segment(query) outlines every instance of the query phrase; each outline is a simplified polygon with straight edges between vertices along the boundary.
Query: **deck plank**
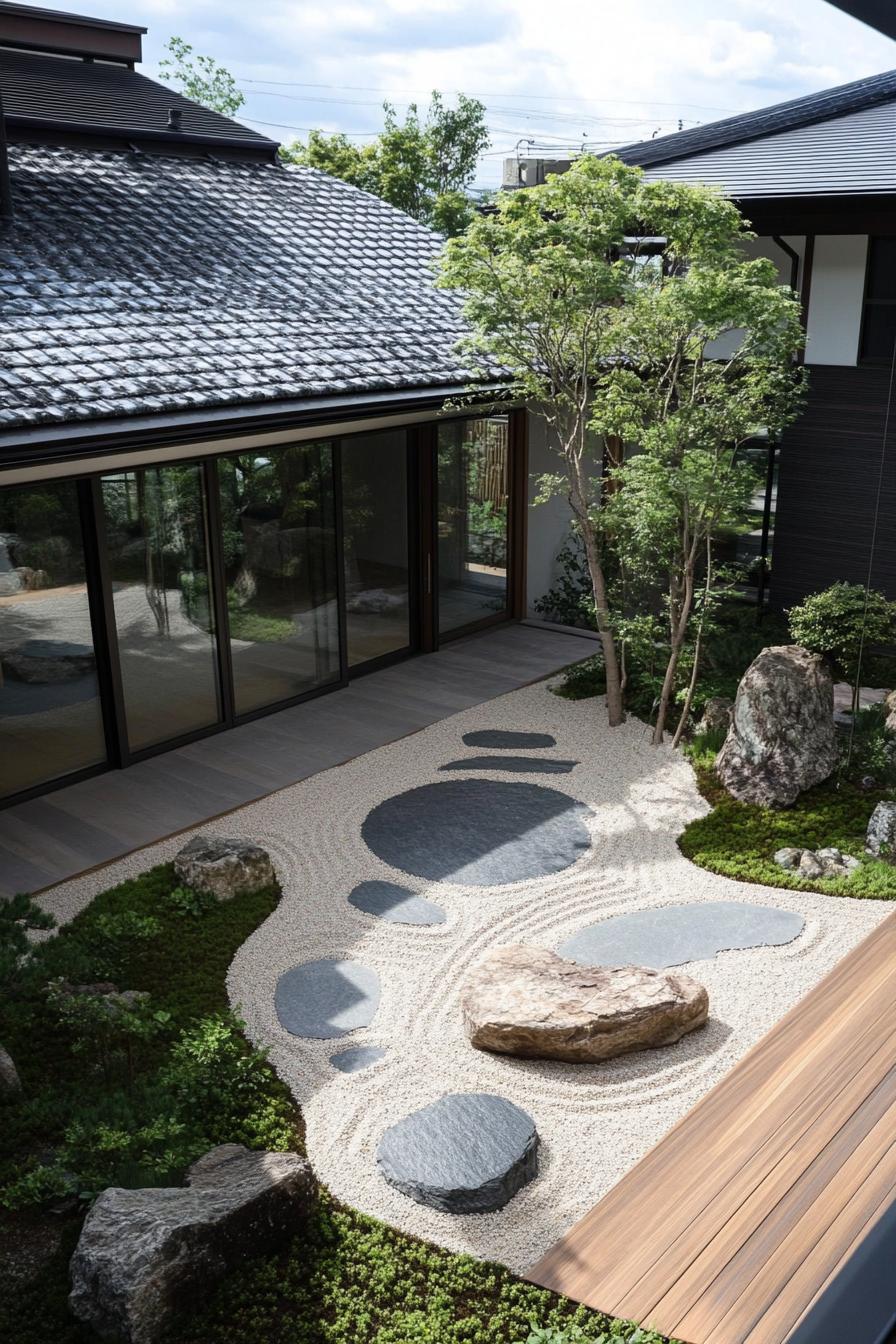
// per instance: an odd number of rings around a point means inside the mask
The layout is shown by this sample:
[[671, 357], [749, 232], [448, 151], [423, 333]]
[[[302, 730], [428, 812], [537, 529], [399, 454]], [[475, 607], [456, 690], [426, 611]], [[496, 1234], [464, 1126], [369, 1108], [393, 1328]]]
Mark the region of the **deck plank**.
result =
[[528, 1272], [529, 1279], [599, 1310], [637, 1320], [689, 1344], [783, 1344], [827, 1286], [866, 1228], [885, 1212], [896, 1192], [896, 913], [888, 918], [780, 1021], [673, 1130]]

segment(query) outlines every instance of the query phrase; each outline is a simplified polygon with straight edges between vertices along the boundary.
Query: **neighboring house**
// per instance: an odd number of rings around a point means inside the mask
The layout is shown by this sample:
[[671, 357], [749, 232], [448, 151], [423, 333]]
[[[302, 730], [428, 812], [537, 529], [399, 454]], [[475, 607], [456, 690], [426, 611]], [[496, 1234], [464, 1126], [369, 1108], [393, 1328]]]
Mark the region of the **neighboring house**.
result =
[[[769, 598], [780, 609], [839, 579], [864, 584], [867, 579], [896, 599], [896, 415], [888, 416], [896, 318], [896, 70], [813, 95], [617, 150], [623, 161], [642, 166], [648, 177], [718, 185], [740, 205], [759, 238], [750, 251], [774, 259], [782, 279], [802, 294], [806, 326], [805, 362], [810, 373], [806, 413], [784, 436], [768, 476], [772, 559]], [[527, 185], [569, 165], [510, 159], [505, 166], [505, 185]]]
[[[462, 329], [458, 296], [432, 287], [439, 237], [378, 199], [314, 170], [281, 166], [276, 143], [137, 74], [143, 28], [0, 3], [0, 69], [6, 148], [0, 147], [0, 570], [0, 797], [8, 802], [221, 729], [348, 682], [348, 677], [475, 628], [526, 614], [526, 411], [440, 413], [445, 400], [469, 385], [455, 346]], [[540, 594], [563, 526], [555, 519], [555, 532], [538, 552], [546, 572], [532, 581]]]

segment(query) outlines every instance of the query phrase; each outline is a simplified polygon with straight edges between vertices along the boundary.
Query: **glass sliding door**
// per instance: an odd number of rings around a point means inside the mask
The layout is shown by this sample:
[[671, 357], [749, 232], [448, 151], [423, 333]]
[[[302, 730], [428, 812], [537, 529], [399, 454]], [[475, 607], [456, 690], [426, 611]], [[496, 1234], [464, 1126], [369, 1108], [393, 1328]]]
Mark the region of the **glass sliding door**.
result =
[[438, 427], [436, 478], [436, 506], [438, 601], [438, 629], [441, 636], [506, 612], [508, 604], [508, 476], [509, 436], [507, 415], [445, 422]]
[[315, 442], [220, 458], [218, 464], [223, 553], [236, 715], [252, 712], [297, 696], [340, 677], [337, 559], [333, 450], [329, 442]]
[[205, 497], [201, 467], [195, 463], [134, 469], [105, 476], [100, 481], [128, 747], [132, 753], [213, 725], [221, 720], [216, 644], [210, 588]]
[[408, 457], [406, 432], [400, 430], [352, 437], [342, 441], [341, 447], [347, 646], [349, 667], [409, 648], [411, 644], [408, 497]]
[[84, 551], [77, 487], [72, 481], [0, 489], [0, 796], [10, 796], [81, 769], [104, 763], [106, 751], [86, 582]]

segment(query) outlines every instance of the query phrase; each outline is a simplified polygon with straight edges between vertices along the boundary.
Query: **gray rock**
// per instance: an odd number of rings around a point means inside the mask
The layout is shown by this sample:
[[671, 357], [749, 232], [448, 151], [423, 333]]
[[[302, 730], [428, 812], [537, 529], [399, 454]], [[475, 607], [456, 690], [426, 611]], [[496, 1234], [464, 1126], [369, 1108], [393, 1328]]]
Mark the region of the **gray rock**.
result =
[[802, 855], [799, 862], [797, 870], [799, 876], [806, 878], [812, 879], [820, 877], [824, 875], [825, 871], [824, 865], [813, 851], [807, 850]]
[[534, 749], [549, 748], [556, 745], [556, 740], [551, 734], [510, 730], [485, 729], [473, 731], [463, 735], [462, 741], [464, 745], [495, 749]]
[[2, 667], [7, 674], [23, 682], [39, 684], [50, 684], [79, 679], [95, 671], [95, 657], [93, 649], [88, 645], [59, 641], [34, 639], [29, 641], [17, 648], [2, 655]]
[[381, 1046], [363, 1046], [349, 1047], [330, 1056], [330, 1063], [339, 1071], [346, 1074], [359, 1072], [365, 1070], [386, 1056], [386, 1050]]
[[888, 801], [881, 801], [876, 806], [869, 821], [866, 834], [866, 852], [876, 857], [885, 857], [892, 860], [896, 858], [896, 802]]
[[816, 856], [822, 863], [827, 862], [833, 862], [838, 864], [842, 864], [843, 856], [842, 851], [836, 847], [824, 847], [814, 851]]
[[385, 1132], [376, 1154], [379, 1170], [387, 1182], [418, 1203], [453, 1214], [486, 1213], [501, 1208], [537, 1174], [537, 1132], [531, 1116], [504, 1098], [488, 1093], [450, 1094], [399, 1121]]
[[833, 719], [833, 681], [823, 659], [797, 646], [777, 646], [763, 649], [743, 676], [737, 694], [731, 726], [716, 763], [717, 774], [730, 793], [740, 801], [771, 807], [784, 807], [792, 804], [801, 793], [829, 778], [838, 761], [837, 735]]
[[787, 944], [803, 931], [804, 921], [800, 915], [781, 909], [742, 902], [727, 901], [652, 908], [612, 917], [584, 929], [565, 941], [558, 949], [560, 955], [589, 966], [645, 966], [661, 969], [711, 957], [722, 951]]
[[364, 912], [389, 922], [424, 926], [445, 923], [446, 915], [442, 908], [397, 883], [376, 879], [362, 882], [353, 889], [348, 898], [350, 904]]
[[688, 976], [639, 967], [584, 967], [543, 948], [518, 945], [495, 948], [470, 970], [462, 988], [461, 1005], [466, 1033], [474, 1048], [528, 1058], [594, 1063], [635, 1051], [672, 1044], [707, 1022], [709, 997], [704, 987]]
[[300, 964], [283, 973], [278, 980], [275, 993], [275, 1007], [280, 1024], [291, 1034], [313, 1039], [335, 1039], [367, 1026], [373, 1019], [380, 1002], [380, 980], [375, 971], [354, 960], [322, 959]]
[[725, 697], [710, 697], [705, 703], [701, 718], [696, 727], [696, 733], [701, 734], [722, 731], [727, 732], [730, 726], [735, 702]]
[[194, 837], [179, 851], [174, 860], [175, 874], [184, 885], [198, 891], [213, 895], [220, 900], [226, 900], [273, 885], [276, 878], [271, 858], [264, 849], [243, 839], [225, 838], [203, 833]]
[[800, 848], [785, 847], [775, 852], [773, 857], [776, 864], [787, 870], [792, 870], [798, 867], [801, 858], [804, 850]]
[[846, 869], [851, 872], [861, 867], [861, 860], [857, 857], [847, 855], [843, 855], [843, 864]]
[[456, 771], [502, 771], [510, 773], [535, 774], [568, 774], [578, 765], [579, 761], [547, 757], [511, 756], [513, 755], [498, 756], [479, 755], [455, 760], [438, 767], [441, 772]]
[[15, 1099], [22, 1093], [21, 1081], [15, 1063], [6, 1049], [0, 1043], [0, 1101]]
[[187, 1187], [131, 1190], [110, 1187], [100, 1195], [89, 1212], [71, 1263], [72, 1289], [69, 1300], [74, 1315], [101, 1335], [131, 1344], [155, 1344], [179, 1318], [198, 1303], [214, 1283], [256, 1250], [277, 1247], [303, 1224], [315, 1199], [315, 1183], [308, 1161], [293, 1153], [251, 1152], [239, 1145], [225, 1145], [204, 1156], [189, 1170]]
[[488, 886], [508, 884], [560, 872], [579, 860], [592, 847], [588, 825], [593, 815], [586, 805], [558, 790], [529, 782], [473, 778], [449, 780], [423, 785], [388, 798], [370, 811], [362, 825], [362, 839], [377, 856], [394, 868], [430, 880], [443, 880], [461, 885]]

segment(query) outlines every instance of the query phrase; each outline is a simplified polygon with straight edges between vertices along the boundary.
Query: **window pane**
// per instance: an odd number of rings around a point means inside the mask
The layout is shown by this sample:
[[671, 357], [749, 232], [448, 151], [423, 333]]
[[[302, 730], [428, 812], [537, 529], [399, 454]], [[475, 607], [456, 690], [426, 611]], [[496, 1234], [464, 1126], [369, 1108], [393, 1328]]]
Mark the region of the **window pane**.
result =
[[869, 252], [868, 301], [896, 300], [896, 235], [871, 238]]
[[339, 677], [339, 628], [336, 579], [337, 567], [332, 449], [330, 443], [313, 443], [219, 459], [221, 510], [236, 712], [245, 713], [285, 700]]
[[866, 305], [862, 344], [862, 358], [889, 362], [893, 358], [894, 348], [896, 344], [896, 304], [878, 305], [873, 303]]
[[442, 634], [507, 610], [507, 592], [508, 418], [501, 416], [441, 424], [438, 435], [437, 502], [439, 630]]
[[131, 750], [138, 750], [209, 726], [220, 720], [215, 639], [210, 595], [204, 496], [201, 471], [196, 463], [143, 468], [104, 477], [101, 482], [128, 738]]
[[358, 436], [343, 441], [341, 449], [348, 660], [351, 666], [405, 648], [410, 644], [407, 479], [407, 447], [405, 431]]
[[105, 748], [85, 576], [84, 556], [76, 487], [72, 482], [0, 489], [0, 796], [16, 793], [105, 760]]

